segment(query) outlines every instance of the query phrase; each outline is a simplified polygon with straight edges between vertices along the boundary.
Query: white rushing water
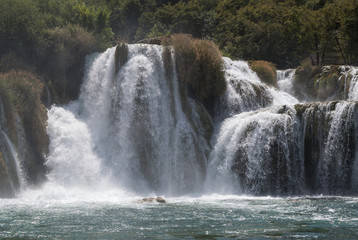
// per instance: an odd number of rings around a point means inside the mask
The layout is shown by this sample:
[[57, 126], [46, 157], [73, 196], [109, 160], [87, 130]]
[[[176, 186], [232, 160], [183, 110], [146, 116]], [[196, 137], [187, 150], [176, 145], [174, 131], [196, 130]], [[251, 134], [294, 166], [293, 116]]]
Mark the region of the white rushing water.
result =
[[[267, 87], [260, 80], [249, 68], [246, 62], [225, 59], [226, 73], [226, 78], [228, 82], [228, 91], [225, 97], [225, 102], [229, 109], [235, 109], [217, 124], [216, 134], [213, 140], [214, 144], [208, 167], [207, 182], [206, 188], [211, 192], [230, 194], [281, 195], [294, 195], [306, 193], [340, 194], [357, 192], [357, 148], [355, 143], [358, 139], [357, 116], [356, 117], [357, 106], [356, 102], [326, 103], [317, 103], [295, 108], [295, 104], [300, 103], [292, 95], [295, 70], [290, 69], [277, 72], [279, 90]], [[348, 67], [346, 79], [350, 81], [349, 99], [354, 100], [356, 92], [355, 87], [357, 75], [354, 67]], [[253, 87], [261, 86], [261, 95], [257, 95]], [[262, 104], [262, 92], [267, 102]]]
[[358, 100], [358, 67], [352, 66], [342, 66], [341, 65], [340, 70], [342, 73], [342, 77], [341, 75], [340, 81], [344, 81], [345, 91], [345, 92], [349, 93], [345, 97], [346, 99], [353, 100]]
[[289, 69], [285, 70], [277, 70], [277, 80], [278, 86], [280, 90], [289, 94], [292, 95], [294, 94], [293, 89], [293, 83], [296, 70], [294, 69]]

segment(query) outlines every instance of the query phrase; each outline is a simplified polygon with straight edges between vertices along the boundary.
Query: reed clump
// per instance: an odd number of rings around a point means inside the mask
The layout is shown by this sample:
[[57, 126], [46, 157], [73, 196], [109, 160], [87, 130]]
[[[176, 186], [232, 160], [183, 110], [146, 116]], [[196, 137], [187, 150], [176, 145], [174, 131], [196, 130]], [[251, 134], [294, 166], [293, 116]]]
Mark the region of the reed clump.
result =
[[43, 84], [39, 78], [34, 73], [23, 71], [12, 71], [0, 75], [0, 82], [6, 82], [8, 89], [8, 93], [11, 97], [10, 98], [15, 111], [17, 112], [22, 120], [28, 138], [35, 147], [42, 153], [46, 152], [48, 144], [48, 139], [46, 131], [47, 114], [44, 106], [41, 101], [41, 97], [43, 88]]
[[212, 99], [221, 95], [226, 91], [226, 83], [224, 75], [223, 60], [220, 52], [217, 46], [213, 42], [206, 40], [193, 39], [190, 35], [180, 34], [175, 34], [170, 39], [170, 43], [174, 46], [176, 63], [176, 68], [177, 66], [179, 80], [188, 83], [192, 97], [204, 102], [210, 102]]
[[115, 74], [117, 74], [121, 67], [127, 62], [128, 56], [128, 45], [125, 43], [120, 43], [116, 46], [115, 57]]
[[261, 61], [251, 61], [250, 64], [251, 69], [257, 74], [259, 78], [269, 86], [278, 87], [277, 80], [277, 72], [276, 68], [274, 64], [270, 62], [259, 60]]

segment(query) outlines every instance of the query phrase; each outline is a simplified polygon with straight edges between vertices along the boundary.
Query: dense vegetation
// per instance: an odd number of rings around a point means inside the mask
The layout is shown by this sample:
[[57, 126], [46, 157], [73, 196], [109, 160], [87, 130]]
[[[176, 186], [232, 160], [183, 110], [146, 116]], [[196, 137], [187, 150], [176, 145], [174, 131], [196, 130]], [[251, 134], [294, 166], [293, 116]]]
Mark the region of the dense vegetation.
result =
[[295, 67], [305, 58], [309, 58], [316, 65], [336, 63], [357, 64], [358, 46], [358, 0], [352, 0], [154, 0], [108, 0], [104, 1], [86, 0], [1, 0], [0, 9], [0, 70], [4, 71], [17, 66], [31, 68], [45, 75], [52, 84], [56, 85], [54, 92], [58, 100], [64, 100], [65, 96], [74, 97], [77, 85], [67, 80], [78, 77], [73, 70], [81, 67], [83, 57], [89, 52], [102, 50], [118, 41], [135, 42], [142, 39], [169, 35], [175, 33], [187, 33], [195, 37], [214, 41], [225, 55], [248, 60], [265, 60], [275, 63], [278, 68]]

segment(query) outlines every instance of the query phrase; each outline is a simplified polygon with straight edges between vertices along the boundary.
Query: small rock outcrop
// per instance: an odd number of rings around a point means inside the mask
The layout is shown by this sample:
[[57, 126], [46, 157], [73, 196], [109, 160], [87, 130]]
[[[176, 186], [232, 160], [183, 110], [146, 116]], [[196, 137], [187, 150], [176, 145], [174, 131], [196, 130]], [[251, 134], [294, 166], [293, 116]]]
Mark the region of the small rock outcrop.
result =
[[160, 197], [153, 197], [149, 198], [144, 198], [140, 200], [137, 201], [137, 203], [144, 203], [153, 202], [162, 203], [166, 203], [168, 202], [164, 199]]

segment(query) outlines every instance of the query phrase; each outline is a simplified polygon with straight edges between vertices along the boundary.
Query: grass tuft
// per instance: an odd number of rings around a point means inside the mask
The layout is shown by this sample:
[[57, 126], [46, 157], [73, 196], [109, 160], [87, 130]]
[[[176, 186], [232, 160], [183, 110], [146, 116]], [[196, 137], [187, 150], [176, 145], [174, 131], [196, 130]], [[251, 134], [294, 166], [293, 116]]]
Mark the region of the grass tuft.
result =
[[188, 83], [193, 97], [204, 102], [210, 102], [212, 99], [221, 95], [226, 91], [226, 83], [223, 68], [223, 62], [221, 54], [217, 46], [213, 42], [206, 40], [193, 39], [190, 35], [180, 34], [171, 36], [170, 43], [174, 46], [175, 52], [176, 64], [178, 72], [179, 80]]
[[277, 71], [275, 66], [273, 63], [265, 61], [251, 61], [250, 64], [251, 69], [257, 74], [259, 78], [269, 86], [278, 87], [277, 80]]

